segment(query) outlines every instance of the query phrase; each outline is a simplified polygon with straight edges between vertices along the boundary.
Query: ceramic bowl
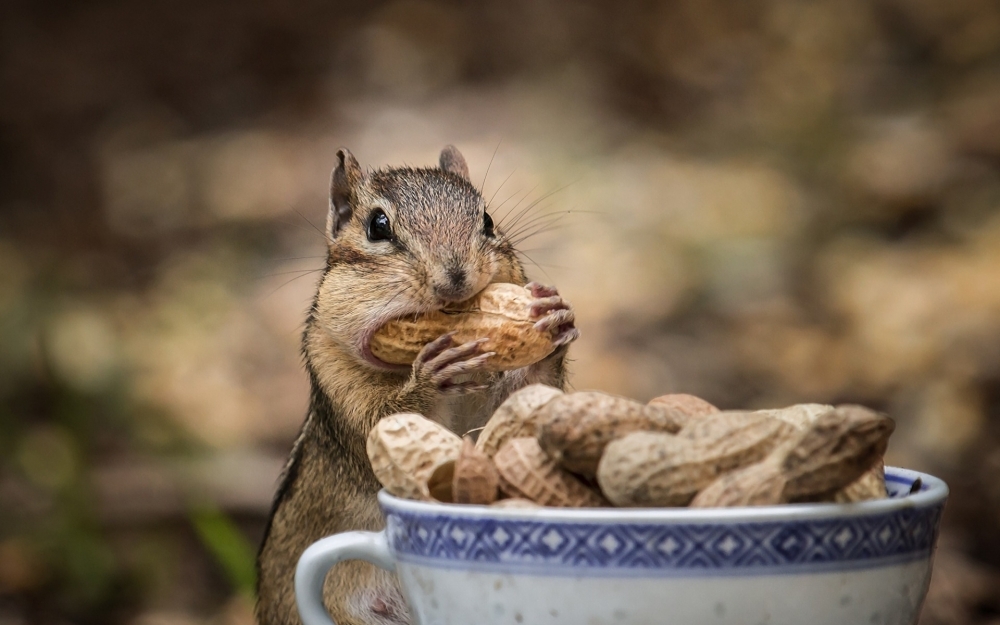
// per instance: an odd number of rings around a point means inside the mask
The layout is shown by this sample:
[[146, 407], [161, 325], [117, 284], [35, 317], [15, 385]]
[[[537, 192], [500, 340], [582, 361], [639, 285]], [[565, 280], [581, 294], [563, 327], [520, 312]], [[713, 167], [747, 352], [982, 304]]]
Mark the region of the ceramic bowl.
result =
[[888, 499], [852, 504], [811, 504], [719, 509], [510, 509], [415, 502], [380, 493], [379, 500], [387, 523], [384, 532], [349, 532], [318, 541], [303, 554], [296, 575], [297, 600], [304, 625], [331, 625], [321, 599], [323, 580], [330, 567], [344, 559], [363, 559], [397, 573], [416, 625], [554, 624], [581, 625], [727, 624], [732, 625], [908, 625], [916, 622], [927, 590], [941, 515], [949, 491], [944, 482], [930, 475], [887, 466]]

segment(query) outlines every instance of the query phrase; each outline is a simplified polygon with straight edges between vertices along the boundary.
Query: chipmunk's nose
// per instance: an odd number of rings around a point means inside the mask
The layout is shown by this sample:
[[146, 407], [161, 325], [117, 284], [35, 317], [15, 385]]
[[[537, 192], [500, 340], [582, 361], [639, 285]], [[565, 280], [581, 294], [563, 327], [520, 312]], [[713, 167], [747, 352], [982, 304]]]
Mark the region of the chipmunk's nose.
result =
[[445, 280], [434, 285], [435, 294], [441, 299], [447, 301], [462, 301], [468, 298], [471, 294], [467, 274], [464, 269], [457, 267], [450, 267], [445, 273]]

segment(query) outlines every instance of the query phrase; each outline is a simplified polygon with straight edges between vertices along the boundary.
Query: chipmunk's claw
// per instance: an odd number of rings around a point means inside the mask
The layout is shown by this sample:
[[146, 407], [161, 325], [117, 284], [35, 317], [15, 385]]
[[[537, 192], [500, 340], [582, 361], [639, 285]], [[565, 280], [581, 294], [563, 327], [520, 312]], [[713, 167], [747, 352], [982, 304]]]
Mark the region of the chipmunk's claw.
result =
[[534, 298], [543, 298], [558, 295], [557, 288], [541, 284], [533, 281], [525, 285], [525, 288], [528, 288]]
[[530, 309], [531, 317], [540, 319], [533, 325], [536, 330], [553, 333], [553, 344], [558, 347], [571, 343], [579, 337], [579, 330], [575, 328], [575, 313], [570, 304], [559, 295], [556, 288], [547, 286], [533, 282], [526, 285], [536, 299], [532, 303]]
[[481, 371], [490, 358], [496, 352], [482, 352], [483, 346], [489, 339], [482, 338], [455, 346], [454, 332], [450, 332], [427, 344], [418, 355], [413, 364], [415, 377], [424, 379], [437, 390], [443, 393], [452, 394], [483, 390], [482, 384], [471, 382], [456, 382], [452, 379], [463, 374]]
[[557, 348], [568, 344], [578, 339], [580, 335], [579, 329], [571, 326], [560, 329], [553, 341], [553, 343]]

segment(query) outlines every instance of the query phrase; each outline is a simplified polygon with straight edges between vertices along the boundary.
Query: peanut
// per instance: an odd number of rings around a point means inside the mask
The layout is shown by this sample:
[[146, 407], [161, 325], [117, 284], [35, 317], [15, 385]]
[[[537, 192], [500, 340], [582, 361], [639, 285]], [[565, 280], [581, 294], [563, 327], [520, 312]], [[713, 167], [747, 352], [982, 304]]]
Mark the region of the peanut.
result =
[[503, 446], [493, 459], [500, 477], [500, 487], [509, 497], [526, 499], [545, 506], [570, 507], [597, 507], [603, 505], [601, 497], [578, 478], [559, 466], [556, 462], [546, 455], [535, 438], [526, 437], [512, 439]]
[[[885, 486], [884, 475], [884, 464], [880, 461], [878, 466], [874, 467], [854, 482], [846, 486], [840, 491], [827, 498], [837, 502], [845, 503], [884, 498], [888, 496]], [[781, 419], [798, 427], [803, 430], [807, 429], [816, 419], [830, 411], [834, 410], [834, 406], [822, 404], [799, 404], [781, 409], [761, 410], [755, 411], [760, 414], [765, 414]]]
[[670, 408], [691, 420], [704, 416], [720, 412], [718, 408], [710, 403], [700, 398], [689, 394], [677, 393], [675, 394], [668, 394], [656, 397], [649, 401], [647, 405]]
[[699, 492], [690, 503], [691, 508], [772, 505], [783, 502], [783, 490], [786, 483], [780, 468], [780, 457], [776, 456], [754, 464], [746, 466], [721, 476]]
[[497, 471], [490, 458], [477, 449], [469, 437], [463, 440], [463, 445], [459, 455], [454, 464], [454, 472], [452, 486], [452, 499], [454, 503], [488, 505], [497, 499], [499, 477]]
[[672, 408], [646, 405], [625, 398], [598, 392], [577, 392], [556, 397], [537, 409], [538, 439], [546, 453], [568, 470], [589, 477], [595, 476], [599, 462], [606, 446], [614, 440], [633, 432], [643, 431], [660, 432], [678, 432], [685, 418]]
[[891, 419], [861, 406], [843, 405], [817, 418], [783, 460], [782, 470], [788, 480], [784, 492], [788, 499], [825, 493], [832, 493], [852, 483], [873, 467], [882, 457], [886, 449], [888, 440], [896, 425]]
[[833, 494], [833, 501], [840, 503], [851, 503], [884, 498], [888, 497], [885, 481], [884, 468], [884, 462], [880, 459], [874, 467], [865, 473], [858, 479]]
[[538, 504], [530, 500], [521, 498], [508, 498], [493, 502], [490, 507], [514, 509], [536, 509], [542, 507]]
[[388, 492], [399, 497], [429, 501], [434, 499], [450, 501], [451, 480], [454, 462], [459, 456], [462, 444], [459, 437], [442, 426], [418, 414], [408, 413], [399, 413], [381, 419], [370, 432], [367, 441], [367, 452], [375, 475]]
[[480, 433], [475, 446], [488, 457], [493, 457], [500, 448], [509, 440], [520, 437], [532, 437], [537, 435], [537, 408], [563, 393], [559, 389], [541, 384], [532, 384], [513, 393], [497, 408]]
[[503, 283], [490, 284], [470, 300], [439, 310], [392, 320], [380, 328], [371, 339], [370, 348], [373, 355], [385, 362], [393, 364], [411, 364], [425, 344], [450, 331], [455, 331], [454, 339], [458, 344], [482, 338], [489, 338], [482, 347], [484, 352], [496, 352], [486, 364], [486, 370], [502, 371], [520, 368], [542, 360], [555, 349], [552, 332], [535, 330], [536, 319], [531, 316], [531, 305], [534, 300], [528, 290], [518, 285]]
[[754, 411], [757, 413], [781, 419], [803, 430], [809, 427], [811, 423], [820, 416], [834, 409], [834, 406], [821, 404], [797, 404], [786, 408], [776, 409], [768, 409]]
[[608, 445], [598, 467], [597, 478], [604, 495], [616, 506], [642, 507], [683, 506], [721, 474], [762, 460], [780, 443], [795, 434], [794, 428], [780, 420], [744, 412], [721, 412], [695, 421], [678, 435], [646, 432], [632, 433]]
[[894, 427], [892, 420], [859, 406], [840, 406], [819, 416], [808, 429], [791, 442], [781, 444], [763, 461], [722, 476], [699, 492], [691, 503], [692, 507], [767, 505], [800, 501], [828, 500], [871, 470], [880, 462], [888, 438]]

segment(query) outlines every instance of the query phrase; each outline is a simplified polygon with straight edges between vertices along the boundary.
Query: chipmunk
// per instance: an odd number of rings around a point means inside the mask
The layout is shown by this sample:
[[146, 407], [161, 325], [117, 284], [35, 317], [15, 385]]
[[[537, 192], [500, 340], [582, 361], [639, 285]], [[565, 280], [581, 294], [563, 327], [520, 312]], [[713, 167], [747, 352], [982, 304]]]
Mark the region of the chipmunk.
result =
[[[482, 424], [511, 392], [537, 381], [563, 389], [565, 360], [569, 344], [579, 336], [571, 306], [552, 288], [529, 282], [511, 241], [493, 222], [482, 195], [470, 181], [466, 162], [457, 149], [450, 145], [441, 152], [438, 168], [391, 168], [363, 173], [355, 157], [346, 149], [339, 150], [331, 180], [328, 217], [326, 222], [327, 262], [303, 334], [303, 355], [311, 386], [310, 408], [281, 478], [258, 557], [258, 600], [256, 612], [259, 625], [299, 625], [292, 580], [298, 559], [308, 545], [328, 535], [351, 530], [379, 531], [385, 525], [375, 498], [380, 487], [366, 455], [366, 436], [381, 418], [399, 412], [418, 412], [462, 434]], [[493, 353], [482, 351], [483, 339], [456, 345], [450, 332], [426, 345], [411, 366], [389, 365], [375, 357], [368, 346], [372, 336], [385, 321], [405, 315], [440, 309], [450, 302], [464, 301], [494, 281], [514, 283], [530, 288], [537, 328], [552, 332], [557, 349], [542, 361], [520, 370], [489, 374], [481, 369]], [[333, 567], [324, 587], [324, 603], [338, 625], [397, 625], [411, 622], [395, 576], [364, 562], [348, 561]]]

